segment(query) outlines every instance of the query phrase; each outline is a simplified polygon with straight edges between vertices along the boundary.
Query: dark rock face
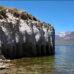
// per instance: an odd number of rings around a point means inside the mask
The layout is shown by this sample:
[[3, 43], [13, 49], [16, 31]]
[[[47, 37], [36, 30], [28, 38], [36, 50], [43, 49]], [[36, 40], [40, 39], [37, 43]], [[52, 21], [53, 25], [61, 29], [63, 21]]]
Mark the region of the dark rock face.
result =
[[[6, 14], [7, 18], [0, 19], [0, 55], [2, 55], [6, 58], [8, 59], [9, 58], [11, 59], [25, 57], [32, 57], [41, 56], [45, 56], [54, 54], [55, 49], [54, 51], [55, 32], [53, 27], [48, 25], [49, 24], [46, 24], [42, 22], [37, 21], [35, 17], [34, 20], [32, 19], [33, 20], [29, 19], [23, 19], [18, 18], [19, 15], [16, 16], [18, 17], [14, 17], [14, 14], [10, 13], [8, 8], [6, 11]], [[22, 15], [25, 16], [22, 18], [26, 18], [25, 17], [28, 18], [25, 14]]]

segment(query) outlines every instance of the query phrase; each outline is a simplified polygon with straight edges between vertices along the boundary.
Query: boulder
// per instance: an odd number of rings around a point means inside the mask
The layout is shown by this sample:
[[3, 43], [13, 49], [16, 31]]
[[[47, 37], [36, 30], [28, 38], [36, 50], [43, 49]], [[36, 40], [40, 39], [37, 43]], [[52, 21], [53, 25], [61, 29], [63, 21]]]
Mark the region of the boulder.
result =
[[[27, 11], [22, 11], [15, 9], [9, 8], [5, 8], [5, 11], [4, 11], [1, 8], [0, 11], [2, 11], [4, 12], [3, 14], [5, 15], [0, 14], [2, 16], [6, 15], [5, 16], [7, 17], [2, 17], [0, 20], [0, 54], [4, 56], [7, 60], [9, 58], [11, 59], [23, 57], [30, 57], [45, 56], [54, 54], [55, 49], [54, 48], [55, 35], [55, 31], [53, 27], [51, 25], [44, 22], [42, 22], [38, 20], [34, 17], [26, 12]], [[17, 18], [16, 16], [14, 16], [14, 12], [16, 12], [16, 14], [15, 15], [17, 14]], [[34, 18], [36, 19], [31, 19]], [[22, 15], [22, 19], [21, 17]]]

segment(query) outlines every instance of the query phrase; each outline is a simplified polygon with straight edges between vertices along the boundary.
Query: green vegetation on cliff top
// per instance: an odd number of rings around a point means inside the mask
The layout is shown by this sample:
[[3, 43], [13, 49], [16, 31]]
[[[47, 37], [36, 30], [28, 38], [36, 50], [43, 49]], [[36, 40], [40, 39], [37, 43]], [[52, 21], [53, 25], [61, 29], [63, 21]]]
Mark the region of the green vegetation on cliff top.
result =
[[[0, 19], [6, 18], [7, 17], [6, 12], [7, 8], [9, 12], [15, 16], [13, 17], [19, 18], [25, 20], [31, 19], [32, 20], [40, 22], [40, 20], [30, 14], [25, 11], [20, 10], [16, 8], [9, 8], [2, 6], [0, 6]], [[51, 24], [43, 22], [43, 24], [47, 24], [47, 25], [51, 26]]]

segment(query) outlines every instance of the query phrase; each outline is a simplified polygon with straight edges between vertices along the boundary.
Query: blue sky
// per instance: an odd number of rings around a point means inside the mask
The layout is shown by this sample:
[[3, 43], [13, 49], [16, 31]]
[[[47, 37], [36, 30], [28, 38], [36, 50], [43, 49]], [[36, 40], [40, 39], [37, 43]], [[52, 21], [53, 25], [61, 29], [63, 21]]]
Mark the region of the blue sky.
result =
[[51, 25], [55, 27], [55, 29], [56, 33], [60, 32], [73, 31], [74, 31], [74, 1], [0, 1], [0, 5], [4, 6], [9, 7], [17, 8], [21, 10], [25, 10], [34, 16], [35, 16], [42, 21], [44, 21], [51, 24]]

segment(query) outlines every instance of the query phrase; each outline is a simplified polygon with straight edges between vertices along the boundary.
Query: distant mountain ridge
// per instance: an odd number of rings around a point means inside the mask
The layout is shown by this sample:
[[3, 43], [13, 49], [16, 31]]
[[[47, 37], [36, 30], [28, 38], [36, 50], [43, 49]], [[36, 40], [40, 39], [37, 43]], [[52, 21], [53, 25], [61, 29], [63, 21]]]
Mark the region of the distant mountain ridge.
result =
[[55, 34], [55, 44], [58, 45], [74, 45], [74, 31], [70, 32], [62, 32]]

